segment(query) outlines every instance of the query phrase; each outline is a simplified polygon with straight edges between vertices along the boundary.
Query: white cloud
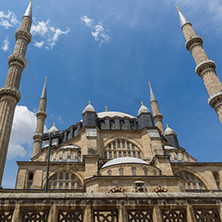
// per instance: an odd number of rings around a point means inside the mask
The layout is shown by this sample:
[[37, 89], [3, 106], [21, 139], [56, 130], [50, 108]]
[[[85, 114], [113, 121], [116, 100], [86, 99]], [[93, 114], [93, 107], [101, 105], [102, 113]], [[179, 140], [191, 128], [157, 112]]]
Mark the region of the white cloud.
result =
[[15, 111], [11, 135], [9, 146], [8, 154], [7, 158], [11, 159], [16, 157], [18, 156], [22, 157], [31, 155], [33, 146], [32, 147], [33, 141], [32, 137], [34, 133], [37, 120], [34, 112], [27, 110], [29, 109], [25, 106], [21, 106], [17, 105]]
[[36, 24], [33, 24], [31, 28], [31, 33], [34, 35], [41, 35], [41, 36], [45, 35], [48, 31], [48, 26], [49, 20], [45, 21], [47, 22], [41, 21], [36, 22]]
[[81, 20], [85, 22], [85, 23], [88, 27], [92, 27], [93, 25], [94, 20], [89, 18], [85, 15], [86, 16], [81, 17]]
[[58, 41], [60, 35], [67, 35], [70, 31], [69, 27], [66, 31], [62, 31], [60, 28], [56, 28], [52, 26], [49, 24], [50, 22], [48, 19], [45, 23], [45, 21], [39, 21], [35, 22], [34, 20], [32, 27], [31, 28], [31, 32], [33, 36], [40, 37], [41, 39], [41, 41], [35, 41], [34, 47], [40, 48], [44, 45], [46, 49], [53, 49], [53, 48], [56, 44]]
[[35, 41], [33, 42], [35, 42], [34, 45], [34, 46], [38, 48], [42, 48], [43, 44], [44, 46], [44, 41], [39, 42]]
[[6, 52], [7, 50], [8, 52], [9, 46], [9, 41], [7, 36], [6, 38], [3, 42], [2, 50]]
[[100, 45], [104, 42], [106, 41], [107, 43], [110, 39], [110, 38], [108, 34], [106, 34], [106, 32], [104, 28], [102, 23], [100, 22], [97, 24], [95, 24], [94, 20], [89, 18], [85, 15], [86, 16], [81, 17], [81, 20], [84, 22], [86, 26], [91, 28], [91, 33], [95, 40], [95, 41], [99, 41], [100, 43]]
[[62, 31], [62, 30], [58, 28], [56, 30], [54, 27], [50, 27], [51, 32], [52, 30], [53, 36], [49, 39], [48, 40], [49, 44], [51, 48], [52, 49], [55, 45], [58, 40], [58, 37], [63, 34], [67, 35], [70, 31], [70, 29], [65, 30], [67, 31]]
[[6, 29], [7, 29], [11, 27], [16, 27], [19, 23], [17, 19], [17, 16], [12, 11], [8, 11], [8, 13], [6, 14], [2, 11], [0, 11], [0, 26], [2, 26]]

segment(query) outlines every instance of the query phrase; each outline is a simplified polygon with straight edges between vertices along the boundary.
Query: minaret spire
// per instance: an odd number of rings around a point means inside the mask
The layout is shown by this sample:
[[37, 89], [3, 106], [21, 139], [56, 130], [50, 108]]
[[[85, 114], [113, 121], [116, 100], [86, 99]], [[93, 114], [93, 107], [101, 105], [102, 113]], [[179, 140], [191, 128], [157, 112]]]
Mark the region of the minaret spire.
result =
[[181, 28], [186, 24], [190, 24], [191, 26], [191, 24], [185, 17], [181, 12], [178, 6], [177, 5], [177, 9], [179, 13], [180, 22], [181, 24]]
[[28, 14], [23, 16], [22, 21], [20, 27], [15, 34], [16, 42], [13, 54], [9, 56], [8, 61], [9, 66], [8, 73], [5, 84], [5, 86], [0, 89], [0, 155], [0, 186], [1, 186], [4, 169], [8, 148], [12, 125], [16, 104], [20, 101], [21, 95], [19, 91], [20, 80], [23, 70], [26, 66], [27, 62], [25, 57], [27, 46], [31, 41], [31, 37], [30, 31], [32, 22], [32, 18], [30, 16], [31, 8], [32, 4], [29, 4], [28, 9]]
[[39, 109], [37, 113], [36, 112], [37, 121], [35, 134], [33, 135], [34, 143], [33, 148], [33, 152], [32, 157], [33, 157], [41, 151], [42, 145], [42, 135], [44, 132], [44, 128], [45, 118], [47, 117], [46, 108], [47, 99], [46, 88], [47, 77], [46, 76], [41, 96], [39, 105]]
[[159, 109], [158, 103], [154, 95], [151, 85], [150, 81], [149, 83], [150, 91], [150, 101], [153, 114], [153, 119], [156, 125], [161, 131], [163, 133], [164, 133], [164, 129], [162, 120], [163, 116], [160, 112]]
[[32, 20], [32, 0], [31, 0], [25, 12], [24, 16], [30, 17]]
[[[181, 23], [183, 33], [185, 37], [186, 41], [186, 46], [187, 50], [191, 52], [195, 61], [196, 65], [196, 69], [195, 70], [197, 74], [201, 77], [204, 83], [210, 97], [209, 96], [208, 102], [211, 107], [215, 109], [222, 124], [222, 85], [217, 75], [215, 70], [216, 66], [214, 62], [207, 57], [206, 53], [203, 48], [203, 41], [201, 37], [196, 35], [196, 34], [191, 24], [186, 20], [187, 21], [183, 23], [183, 26]], [[180, 21], [182, 16], [185, 18], [179, 10]]]

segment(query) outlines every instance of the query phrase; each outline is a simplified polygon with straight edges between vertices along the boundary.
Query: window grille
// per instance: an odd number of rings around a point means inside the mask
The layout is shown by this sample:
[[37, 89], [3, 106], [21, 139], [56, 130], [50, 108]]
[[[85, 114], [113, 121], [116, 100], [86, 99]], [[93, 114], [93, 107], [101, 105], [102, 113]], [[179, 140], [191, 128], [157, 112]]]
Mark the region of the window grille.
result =
[[26, 222], [47, 222], [48, 218], [49, 211], [47, 210], [45, 211], [24, 211], [23, 218], [23, 220], [21, 221]]
[[219, 214], [217, 209], [194, 209], [194, 211], [196, 218], [197, 222], [221, 222]]
[[171, 210], [162, 210], [162, 216], [163, 222], [187, 222], [186, 210], [184, 209], [173, 209]]
[[118, 222], [118, 211], [116, 210], [94, 210], [93, 217], [94, 221], [93, 219], [93, 222]]
[[58, 221], [61, 222], [83, 222], [83, 211], [61, 211], [60, 209], [59, 214]]
[[129, 210], [127, 211], [128, 215], [128, 222], [153, 222], [152, 215], [152, 210]]
[[3, 222], [11, 222], [12, 221], [13, 211], [14, 210], [9, 210], [11, 211], [0, 211], [0, 221]]

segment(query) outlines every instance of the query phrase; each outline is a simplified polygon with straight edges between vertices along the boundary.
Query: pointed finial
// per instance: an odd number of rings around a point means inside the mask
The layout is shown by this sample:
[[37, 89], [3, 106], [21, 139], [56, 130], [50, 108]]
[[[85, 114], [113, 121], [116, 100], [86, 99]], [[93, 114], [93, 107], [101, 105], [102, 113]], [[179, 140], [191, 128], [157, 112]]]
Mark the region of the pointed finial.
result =
[[191, 26], [191, 24], [185, 17], [181, 12], [178, 6], [177, 5], [177, 9], [179, 13], [180, 22], [181, 24], [181, 28], [186, 24], [190, 24]]
[[45, 77], [45, 80], [42, 92], [41, 96], [41, 100], [42, 98], [45, 99], [47, 98], [47, 92], [46, 87], [47, 77]]
[[32, 20], [32, 0], [31, 0], [28, 6], [24, 15], [25, 16], [30, 17]]
[[141, 105], [143, 105], [143, 101], [141, 101]]
[[150, 102], [156, 101], [156, 99], [153, 92], [150, 81], [149, 83], [150, 91]]
[[167, 123], [166, 125], [167, 129], [169, 126]]
[[53, 126], [55, 126], [55, 122], [54, 121]]
[[91, 102], [89, 99], [89, 104], [90, 106]]
[[108, 110], [108, 107], [106, 105], [105, 107], [105, 112], [109, 111]]

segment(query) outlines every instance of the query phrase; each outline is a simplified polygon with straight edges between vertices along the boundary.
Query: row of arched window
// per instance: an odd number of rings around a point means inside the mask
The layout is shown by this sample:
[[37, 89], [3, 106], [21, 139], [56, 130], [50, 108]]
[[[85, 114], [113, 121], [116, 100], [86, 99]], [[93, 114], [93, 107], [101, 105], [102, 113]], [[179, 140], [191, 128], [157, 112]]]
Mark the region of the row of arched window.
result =
[[[136, 167], [132, 167], [131, 170], [131, 175], [133, 176], [137, 176], [137, 171]], [[125, 174], [124, 173], [124, 169], [123, 168], [119, 168], [119, 176], [124, 176]], [[148, 176], [148, 169], [147, 168], [143, 168], [144, 174], [146, 176]], [[112, 176], [112, 170], [108, 170], [107, 173], [108, 176]], [[153, 171], [153, 174], [156, 175], [156, 171]]]
[[136, 145], [128, 141], [124, 140], [117, 140], [108, 144], [106, 147], [104, 154], [105, 159], [110, 159], [122, 157], [129, 157], [142, 158], [141, 156], [141, 152]]

